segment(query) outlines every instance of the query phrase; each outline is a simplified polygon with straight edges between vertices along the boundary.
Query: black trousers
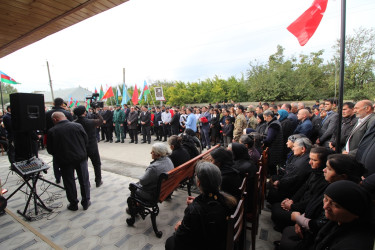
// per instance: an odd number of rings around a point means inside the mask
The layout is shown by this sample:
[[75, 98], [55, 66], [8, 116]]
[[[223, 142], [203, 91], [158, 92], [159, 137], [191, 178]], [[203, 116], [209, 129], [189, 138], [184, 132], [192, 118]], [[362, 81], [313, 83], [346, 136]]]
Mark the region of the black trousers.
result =
[[107, 137], [107, 127], [105, 126], [101, 126], [101, 140], [109, 139]]
[[151, 140], [151, 126], [149, 125], [146, 126], [142, 125], [142, 130], [143, 140], [145, 143], [147, 139], [147, 142], [150, 142]]
[[66, 164], [58, 163], [61, 167], [61, 172], [63, 180], [67, 198], [70, 203], [77, 206], [78, 202], [76, 184], [74, 176], [74, 171], [76, 171], [80, 186], [81, 194], [82, 198], [81, 203], [84, 206], [86, 206], [90, 200], [90, 187], [87, 160], [85, 160], [79, 163], [72, 163]]
[[56, 160], [54, 158], [53, 160], [53, 165], [54, 175], [57, 182], [60, 182], [61, 176], [62, 176], [60, 167]]
[[109, 126], [109, 124], [106, 128], [106, 139], [112, 141], [113, 139], [113, 126]]
[[129, 131], [130, 137], [132, 142], [138, 142], [138, 129], [130, 129]]
[[285, 227], [294, 225], [296, 223], [291, 220], [291, 211], [287, 211], [285, 210], [281, 207], [281, 203], [278, 202], [273, 204], [272, 203], [271, 212], [272, 213], [271, 218], [275, 224], [275, 226], [281, 230], [283, 230]]
[[170, 128], [170, 124], [163, 124], [163, 128], [164, 140], [167, 140], [167, 136], [170, 136], [171, 134]]
[[156, 135], [156, 139], [160, 140], [161, 142], [163, 135], [163, 127], [161, 126], [155, 126], [154, 129]]
[[97, 145], [95, 146], [97, 147], [91, 150], [88, 150], [87, 154], [88, 158], [90, 158], [91, 161], [94, 169], [95, 177], [95, 181], [98, 185], [100, 183], [102, 179], [101, 172], [101, 163], [99, 151]]

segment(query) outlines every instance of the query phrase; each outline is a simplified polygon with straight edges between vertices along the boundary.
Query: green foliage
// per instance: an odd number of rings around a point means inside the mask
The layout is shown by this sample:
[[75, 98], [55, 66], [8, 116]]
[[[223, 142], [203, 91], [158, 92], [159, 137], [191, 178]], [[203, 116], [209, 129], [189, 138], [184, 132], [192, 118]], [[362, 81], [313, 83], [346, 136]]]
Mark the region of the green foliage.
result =
[[3, 96], [3, 101], [4, 105], [5, 105], [10, 102], [10, 100], [9, 95], [13, 93], [17, 93], [18, 92], [16, 88], [12, 86], [14, 86], [15, 85], [1, 83], [2, 94]]
[[[234, 76], [224, 79], [217, 76], [196, 82], [186, 83], [179, 81], [158, 81], [149, 86], [151, 93], [154, 97], [154, 86], [163, 87], [166, 103], [170, 105], [181, 105], [193, 103], [212, 103], [233, 100], [237, 102], [254, 101], [289, 101], [322, 99], [334, 96], [335, 84], [339, 82], [339, 42], [334, 46], [336, 53], [333, 59], [325, 63], [323, 59], [323, 49], [308, 55], [302, 54], [296, 57], [287, 58], [284, 54], [284, 48], [278, 45], [275, 53], [270, 55], [267, 62], [260, 62], [256, 60], [249, 63], [249, 68], [246, 72], [246, 78], [243, 74], [239, 79]], [[375, 65], [375, 30], [361, 28], [352, 36], [347, 36], [346, 47], [345, 86], [344, 98], [357, 100], [364, 99], [373, 99], [375, 95], [375, 77], [374, 73]], [[133, 88], [129, 88], [129, 95], [132, 96]]]

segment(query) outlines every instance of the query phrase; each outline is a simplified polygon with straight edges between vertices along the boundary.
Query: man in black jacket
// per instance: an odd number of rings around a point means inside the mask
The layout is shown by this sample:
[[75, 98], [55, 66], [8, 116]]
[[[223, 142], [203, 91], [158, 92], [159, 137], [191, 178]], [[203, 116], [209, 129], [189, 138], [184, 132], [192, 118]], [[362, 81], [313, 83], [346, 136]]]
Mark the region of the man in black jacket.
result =
[[[63, 104], [64, 106], [64, 101], [63, 99], [58, 97], [54, 99], [54, 107], [50, 110], [46, 112], [46, 130], [45, 135], [48, 134], [49, 129], [51, 129], [54, 125], [54, 124], [51, 117], [53, 113], [57, 111], [62, 112], [69, 121], [73, 121], [73, 119], [72, 114], [68, 111], [64, 109]], [[53, 163], [54, 175], [57, 183], [59, 184], [61, 179], [61, 174], [60, 167], [54, 159], [53, 158]]]
[[149, 145], [151, 142], [151, 114], [148, 110], [147, 106], [142, 106], [141, 111], [140, 117], [141, 127], [142, 131], [143, 139], [141, 143], [146, 143], [146, 135], [147, 137], [147, 141]]
[[161, 115], [161, 111], [159, 106], [157, 106], [156, 109], [156, 111], [154, 115], [154, 128], [156, 136], [156, 139], [153, 141], [162, 141], [163, 131]]
[[171, 125], [171, 134], [173, 135], [177, 135], [179, 134], [179, 130], [180, 122], [179, 124], [180, 116], [178, 108], [175, 108], [174, 110], [174, 114], [170, 123]]
[[113, 115], [112, 111], [109, 110], [108, 107], [104, 107], [103, 110], [104, 110], [102, 114], [103, 120], [102, 129], [104, 128], [106, 136], [106, 138], [105, 142], [109, 142], [112, 143], [113, 141], [113, 134], [112, 129], [113, 119]]
[[[103, 121], [103, 117], [98, 113], [93, 113], [91, 119], [87, 119], [87, 113], [85, 107], [81, 105], [74, 109], [74, 114], [78, 117], [76, 122], [82, 125], [88, 137], [88, 144], [86, 149], [88, 158], [90, 158], [93, 166], [94, 167], [96, 187], [100, 187], [103, 184], [101, 174], [101, 162], [95, 132], [96, 134], [96, 127], [102, 125]], [[95, 109], [92, 110], [95, 112]]]
[[78, 203], [76, 185], [74, 175], [74, 171], [76, 171], [79, 181], [82, 199], [81, 203], [85, 211], [91, 205], [90, 198], [90, 187], [87, 163], [87, 154], [86, 147], [88, 143], [88, 138], [86, 133], [81, 124], [75, 123], [68, 121], [63, 112], [57, 111], [52, 114], [52, 120], [55, 126], [49, 130], [47, 140], [47, 150], [49, 154], [53, 155], [55, 161], [60, 167], [67, 198], [70, 203], [67, 208], [70, 210], [74, 211], [78, 210]]

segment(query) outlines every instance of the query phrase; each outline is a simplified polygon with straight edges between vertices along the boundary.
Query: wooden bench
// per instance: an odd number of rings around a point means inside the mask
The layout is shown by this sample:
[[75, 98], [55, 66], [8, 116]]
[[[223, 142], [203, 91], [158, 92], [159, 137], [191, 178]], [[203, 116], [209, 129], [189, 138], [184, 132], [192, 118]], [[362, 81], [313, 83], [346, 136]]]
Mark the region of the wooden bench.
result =
[[134, 193], [137, 189], [135, 185], [130, 184], [129, 188], [131, 192], [130, 196], [127, 200], [129, 211], [131, 217], [126, 220], [127, 224], [131, 227], [135, 222], [135, 218], [138, 213], [142, 218], [144, 220], [146, 216], [150, 214], [152, 223], [153, 230], [158, 238], [162, 237], [162, 232], [157, 229], [156, 221], [156, 217], [159, 213], [159, 208], [158, 203], [162, 203], [173, 191], [179, 187], [181, 183], [187, 183], [188, 194], [191, 195], [191, 187], [193, 183], [193, 179], [195, 171], [196, 164], [200, 161], [209, 161], [211, 157], [209, 153], [220, 146], [218, 145], [203, 153], [183, 164], [173, 169], [166, 173], [161, 174], [158, 179], [158, 183], [156, 191], [156, 195], [157, 199], [152, 201], [145, 201], [138, 198], [136, 196]]
[[[245, 224], [246, 224], [244, 216], [245, 214], [245, 201], [247, 193], [243, 191], [241, 200], [238, 203], [235, 211], [233, 215], [231, 215], [228, 219], [227, 233], [226, 246], [226, 250], [241, 249], [245, 249], [246, 245], [246, 233]], [[245, 176], [244, 181], [245, 181], [246, 177]]]

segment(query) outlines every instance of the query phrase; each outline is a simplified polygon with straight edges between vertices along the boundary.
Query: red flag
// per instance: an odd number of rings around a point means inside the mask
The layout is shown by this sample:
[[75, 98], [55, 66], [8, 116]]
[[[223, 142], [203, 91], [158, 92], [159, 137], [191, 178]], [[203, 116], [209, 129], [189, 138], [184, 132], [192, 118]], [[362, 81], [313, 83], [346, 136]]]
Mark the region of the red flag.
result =
[[287, 28], [298, 40], [301, 46], [304, 46], [309, 40], [312, 37], [320, 23], [327, 6], [328, 0], [314, 0], [314, 1], [310, 8], [304, 12], [301, 16], [292, 23]]
[[135, 87], [132, 98], [133, 105], [137, 105], [138, 103], [138, 94], [137, 85], [135, 85]]
[[105, 94], [102, 99], [107, 99], [114, 96], [114, 94], [111, 86], [110, 86]]

